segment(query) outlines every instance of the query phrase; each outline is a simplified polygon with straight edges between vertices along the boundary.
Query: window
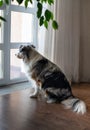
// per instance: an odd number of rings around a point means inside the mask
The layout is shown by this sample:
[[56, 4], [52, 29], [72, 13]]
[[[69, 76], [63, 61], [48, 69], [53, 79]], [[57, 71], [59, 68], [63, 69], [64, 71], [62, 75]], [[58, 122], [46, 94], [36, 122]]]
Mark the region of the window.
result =
[[0, 10], [0, 15], [4, 16], [6, 18], [7, 22], [3, 23], [2, 21], [1, 25], [2, 23], [0, 30], [0, 85], [5, 84], [9, 84], [23, 81], [27, 80], [23, 71], [22, 64], [21, 60], [16, 58], [15, 55], [18, 49], [21, 44], [30, 44], [30, 43], [35, 45], [36, 47], [37, 45], [37, 30], [38, 24], [37, 26], [36, 9], [36, 5], [35, 1], [34, 4], [29, 6], [26, 10], [23, 3], [21, 6], [18, 6], [16, 2], [11, 2], [10, 6], [9, 7], [5, 6]]

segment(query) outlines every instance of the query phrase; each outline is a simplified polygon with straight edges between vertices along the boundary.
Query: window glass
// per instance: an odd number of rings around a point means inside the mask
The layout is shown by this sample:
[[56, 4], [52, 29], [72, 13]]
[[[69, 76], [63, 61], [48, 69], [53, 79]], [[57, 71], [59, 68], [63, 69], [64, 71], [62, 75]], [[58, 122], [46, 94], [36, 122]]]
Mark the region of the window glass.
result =
[[25, 75], [23, 67], [22, 60], [17, 58], [15, 55], [18, 51], [18, 49], [11, 49], [10, 54], [10, 79], [21, 78], [25, 77]]
[[25, 10], [24, 3], [19, 6], [18, 7], [18, 2], [17, 4], [16, 0], [11, 0], [9, 7], [3, 6], [0, 11], [0, 16], [6, 18], [7, 22], [0, 21], [0, 85], [5, 84], [5, 85], [8, 84], [15, 83], [23, 81], [27, 81], [23, 67], [22, 60], [18, 59], [15, 55], [18, 51], [19, 46], [23, 44], [27, 44], [31, 43], [36, 45], [37, 47], [37, 34], [38, 36], [37, 30], [38, 24], [35, 13], [36, 9], [35, 2], [37, 1], [33, 0], [33, 4], [28, 3], [30, 8], [26, 9]]
[[12, 10], [11, 15], [11, 42], [33, 42], [33, 15], [31, 14], [17, 12], [13, 12]]

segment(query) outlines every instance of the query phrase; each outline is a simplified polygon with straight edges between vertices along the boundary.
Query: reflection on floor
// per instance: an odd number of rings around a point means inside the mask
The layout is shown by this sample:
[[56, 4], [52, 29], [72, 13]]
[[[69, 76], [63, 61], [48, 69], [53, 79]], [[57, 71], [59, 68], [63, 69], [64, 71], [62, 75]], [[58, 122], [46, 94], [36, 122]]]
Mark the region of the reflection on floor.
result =
[[30, 88], [31, 84], [30, 82], [23, 82], [25, 83], [20, 83], [6, 86], [0, 87], [0, 95], [3, 95], [11, 93], [16, 91], [23, 90], [29, 88]]

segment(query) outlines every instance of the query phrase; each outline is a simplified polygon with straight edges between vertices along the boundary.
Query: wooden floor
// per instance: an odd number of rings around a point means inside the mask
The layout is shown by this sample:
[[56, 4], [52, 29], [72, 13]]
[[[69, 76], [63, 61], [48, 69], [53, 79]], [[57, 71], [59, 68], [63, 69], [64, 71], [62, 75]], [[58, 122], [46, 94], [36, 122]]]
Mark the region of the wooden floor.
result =
[[87, 113], [84, 115], [78, 115], [70, 110], [65, 110], [62, 104], [48, 104], [39, 98], [38, 100], [34, 99], [31, 99], [27, 96], [29, 96], [29, 89], [24, 90], [20, 91], [10, 94], [2, 96], [0, 96], [0, 130], [90, 130], [90, 84], [84, 84], [80, 85], [73, 85], [73, 94], [79, 97], [85, 101], [87, 105]]

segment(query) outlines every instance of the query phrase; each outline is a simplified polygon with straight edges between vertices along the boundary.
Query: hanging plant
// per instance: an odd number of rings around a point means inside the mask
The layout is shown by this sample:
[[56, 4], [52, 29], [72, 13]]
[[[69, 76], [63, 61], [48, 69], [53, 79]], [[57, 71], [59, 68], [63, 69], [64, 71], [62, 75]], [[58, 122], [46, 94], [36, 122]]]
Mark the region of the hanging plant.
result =
[[[43, 14], [43, 4], [47, 4], [51, 6], [52, 6], [53, 3], [54, 5], [54, 0], [36, 0], [37, 2], [37, 12], [36, 10], [37, 17], [39, 21], [39, 25], [41, 26], [44, 25], [47, 30], [48, 28], [49, 22], [52, 22], [52, 28], [56, 30], [57, 28], [58, 30], [58, 24], [56, 20], [54, 18], [53, 12], [47, 9], [46, 9]], [[24, 5], [26, 9], [27, 8], [29, 3], [32, 4], [33, 4], [33, 0], [16, 0], [19, 5], [23, 3], [24, 1]], [[0, 0], [0, 6], [1, 8], [4, 4], [9, 5], [9, 0]], [[0, 18], [0, 20], [5, 21], [6, 21], [5, 18], [4, 19], [1, 15]], [[11, 0], [13, 1], [15, 0]]]

